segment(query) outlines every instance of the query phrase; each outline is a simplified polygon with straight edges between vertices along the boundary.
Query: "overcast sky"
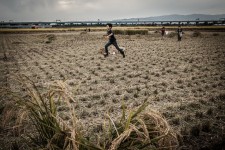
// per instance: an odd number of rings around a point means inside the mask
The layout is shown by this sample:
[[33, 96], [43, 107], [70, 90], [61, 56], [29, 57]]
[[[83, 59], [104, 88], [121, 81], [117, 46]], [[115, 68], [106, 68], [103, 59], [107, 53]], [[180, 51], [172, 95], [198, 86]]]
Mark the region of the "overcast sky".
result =
[[83, 21], [88, 20], [95, 21], [99, 19], [108, 21], [109, 20], [131, 18], [147, 17], [156, 16], [175, 14], [180, 14], [184, 15], [189, 14], [225, 14], [225, 0], [0, 0], [0, 21], [7, 21], [11, 20], [16, 21], [53, 21], [57, 20], [66, 21]]

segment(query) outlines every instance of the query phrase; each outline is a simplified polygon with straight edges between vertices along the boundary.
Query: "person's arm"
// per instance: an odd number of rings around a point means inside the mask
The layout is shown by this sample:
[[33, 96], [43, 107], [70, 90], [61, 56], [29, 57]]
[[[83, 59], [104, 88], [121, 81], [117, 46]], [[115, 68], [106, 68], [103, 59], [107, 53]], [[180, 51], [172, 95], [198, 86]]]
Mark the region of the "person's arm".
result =
[[103, 35], [104, 37], [109, 38], [114, 34], [112, 33], [108, 35]]
[[112, 33], [107, 36], [108, 38], [112, 36], [114, 34]]

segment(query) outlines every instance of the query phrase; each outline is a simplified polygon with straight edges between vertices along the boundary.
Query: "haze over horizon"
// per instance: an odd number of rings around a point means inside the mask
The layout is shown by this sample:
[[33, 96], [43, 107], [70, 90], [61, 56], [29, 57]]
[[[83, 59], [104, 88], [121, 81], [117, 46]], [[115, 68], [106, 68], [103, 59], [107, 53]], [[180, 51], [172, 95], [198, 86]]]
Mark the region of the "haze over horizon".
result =
[[116, 0], [52, 0], [38, 0], [0, 0], [0, 21], [7, 21], [11, 20], [16, 21], [53, 21], [57, 20], [66, 21], [95, 21], [99, 19], [107, 21], [111, 20], [133, 18], [143, 18], [148, 17], [168, 15], [175, 14], [183, 15], [196, 14], [208, 14], [212, 15], [219, 14], [225, 14], [225, 0], [213, 0], [215, 1], [207, 0], [188, 0], [190, 1], [182, 0], [169, 0], [165, 1], [161, 0], [122, 0], [124, 1]]

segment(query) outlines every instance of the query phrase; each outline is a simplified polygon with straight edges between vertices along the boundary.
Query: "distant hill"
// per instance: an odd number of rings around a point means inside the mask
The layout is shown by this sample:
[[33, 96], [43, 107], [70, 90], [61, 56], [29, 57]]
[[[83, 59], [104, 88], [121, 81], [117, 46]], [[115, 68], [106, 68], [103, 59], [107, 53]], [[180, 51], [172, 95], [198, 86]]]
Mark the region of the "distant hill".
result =
[[184, 15], [179, 15], [175, 14], [173, 15], [157, 16], [153, 17], [139, 18], [134, 18], [124, 19], [114, 20], [117, 21], [135, 21], [139, 20], [140, 21], [191, 21], [200, 20], [200, 21], [202, 20], [207, 21], [214, 20], [218, 20], [222, 18], [225, 18], [225, 14], [215, 15], [198, 14]]

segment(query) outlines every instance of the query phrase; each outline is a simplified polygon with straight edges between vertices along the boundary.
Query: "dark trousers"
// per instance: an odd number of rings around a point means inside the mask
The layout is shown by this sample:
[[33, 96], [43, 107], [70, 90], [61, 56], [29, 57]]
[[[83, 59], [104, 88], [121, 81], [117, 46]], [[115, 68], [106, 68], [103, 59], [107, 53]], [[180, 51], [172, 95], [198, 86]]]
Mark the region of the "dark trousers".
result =
[[179, 33], [178, 36], [178, 41], [181, 41], [182, 37], [182, 35], [181, 37]]
[[105, 52], [108, 56], [108, 48], [110, 45], [114, 45], [117, 50], [122, 54], [123, 54], [123, 50], [119, 48], [119, 47], [116, 41], [109, 41], [105, 46]]

